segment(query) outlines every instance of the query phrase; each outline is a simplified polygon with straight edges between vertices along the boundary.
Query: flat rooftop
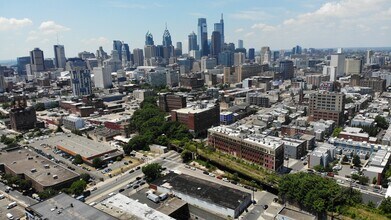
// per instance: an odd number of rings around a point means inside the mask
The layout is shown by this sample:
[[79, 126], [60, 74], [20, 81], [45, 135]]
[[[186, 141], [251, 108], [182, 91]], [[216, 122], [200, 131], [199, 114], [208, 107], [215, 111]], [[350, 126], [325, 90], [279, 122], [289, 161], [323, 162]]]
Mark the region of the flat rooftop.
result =
[[85, 158], [90, 158], [94, 157], [98, 155], [102, 155], [117, 151], [116, 150], [116, 149], [106, 143], [94, 141], [89, 139], [85, 137], [72, 134], [62, 134], [55, 136], [49, 137], [48, 141], [49, 141], [56, 144], [56, 145], [66, 149], [80, 155]]
[[33, 205], [25, 209], [30, 210], [41, 215], [41, 219], [70, 220], [84, 220], [88, 219], [99, 220], [115, 220], [116, 218], [84, 203], [80, 201], [73, 198], [65, 193], [60, 194], [42, 202]]
[[315, 216], [301, 212], [291, 209], [285, 207], [277, 214], [289, 217], [291, 219], [309, 220], [314, 220], [316, 219]]
[[165, 176], [159, 179], [151, 184], [171, 189], [187, 195], [191, 197], [199, 199], [219, 206], [228, 208], [232, 209], [236, 209], [245, 199], [249, 197], [251, 198], [251, 194], [245, 192], [212, 182], [197, 178], [188, 175], [182, 174], [170, 173]]
[[[23, 174], [29, 177], [37, 182], [43, 186], [52, 186], [63, 182], [72, 179], [76, 178], [80, 175], [50, 160], [35, 153], [35, 152], [23, 149], [6, 152], [0, 152], [0, 164], [3, 164], [11, 170], [17, 174]], [[55, 180], [52, 175], [56, 175], [57, 177]], [[34, 168], [35, 172], [31, 172]]]
[[207, 106], [202, 108], [198, 107], [189, 107], [173, 110], [174, 111], [181, 114], [195, 114], [203, 112], [211, 109], [215, 107], [214, 103], [213, 105], [208, 104]]
[[100, 203], [96, 207], [103, 211], [113, 215], [118, 219], [125, 220], [175, 220], [171, 217], [147, 206], [146, 204], [143, 204], [124, 195], [119, 193], [108, 198]]

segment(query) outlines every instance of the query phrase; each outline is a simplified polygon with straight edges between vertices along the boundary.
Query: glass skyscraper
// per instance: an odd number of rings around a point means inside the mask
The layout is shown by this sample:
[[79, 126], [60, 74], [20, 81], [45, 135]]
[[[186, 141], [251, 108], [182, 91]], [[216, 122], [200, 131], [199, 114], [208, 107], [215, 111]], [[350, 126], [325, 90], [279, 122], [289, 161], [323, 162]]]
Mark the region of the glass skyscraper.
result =
[[208, 38], [207, 31], [207, 27], [206, 18], [199, 18], [198, 21], [198, 45], [202, 56], [208, 56], [209, 52]]

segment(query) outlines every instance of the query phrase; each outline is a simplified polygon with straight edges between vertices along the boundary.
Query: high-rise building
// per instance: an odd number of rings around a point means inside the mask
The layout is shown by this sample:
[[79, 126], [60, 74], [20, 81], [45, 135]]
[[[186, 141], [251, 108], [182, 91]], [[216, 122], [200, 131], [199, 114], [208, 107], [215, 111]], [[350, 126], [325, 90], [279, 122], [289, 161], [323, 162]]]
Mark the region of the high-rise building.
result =
[[167, 112], [171, 112], [172, 110], [184, 108], [186, 107], [186, 97], [182, 95], [179, 95], [167, 93], [163, 93], [159, 95], [159, 108], [163, 111]]
[[234, 53], [234, 66], [237, 66], [244, 63], [245, 61], [245, 54], [241, 52], [237, 52], [239, 53]]
[[218, 31], [220, 33], [221, 39], [221, 48], [223, 48], [224, 44], [224, 25], [223, 14], [221, 14], [221, 18], [219, 23], [215, 23], [214, 26], [214, 31]]
[[144, 62], [143, 50], [138, 48], [136, 48], [133, 50], [133, 54], [134, 64], [136, 66], [143, 66]]
[[292, 52], [293, 55], [297, 55], [302, 54], [302, 46], [301, 48], [298, 44], [296, 47], [293, 47]]
[[149, 31], [148, 31], [145, 36], [145, 45], [154, 45], [153, 36]]
[[244, 48], [243, 45], [243, 40], [240, 40], [239, 38], [238, 43], [238, 48], [240, 49]]
[[221, 37], [220, 32], [216, 31], [214, 31], [212, 32], [211, 41], [211, 56], [217, 59], [219, 54], [221, 51]]
[[162, 43], [163, 47], [165, 47], [172, 46], [172, 42], [170, 33], [167, 28], [167, 25], [166, 27], [163, 34], [163, 39]]
[[44, 60], [44, 56], [43, 51], [38, 48], [33, 49], [35, 50], [30, 51], [30, 59], [31, 69], [33, 73], [36, 72], [41, 72], [45, 70]]
[[28, 63], [29, 65], [31, 61], [29, 56], [25, 56], [27, 57], [18, 57], [17, 60], [17, 71], [19, 75], [26, 75], [26, 66]]
[[175, 52], [176, 50], [175, 56], [179, 56], [182, 55], [182, 42], [177, 42], [176, 45]]
[[294, 72], [293, 61], [289, 60], [282, 60], [284, 61], [280, 61], [279, 64], [280, 73], [281, 73], [283, 79], [285, 80], [290, 79], [294, 77]]
[[226, 50], [222, 52], [219, 55], [218, 62], [219, 64], [224, 66], [227, 67], [232, 67], [230, 66], [234, 65], [234, 52], [233, 52], [229, 50]]
[[362, 72], [363, 60], [360, 58], [349, 58], [345, 59], [345, 71], [346, 75], [361, 74]]
[[373, 55], [374, 54], [372, 50], [368, 50], [366, 54], [366, 65], [370, 65], [372, 63], [372, 59]]
[[217, 64], [216, 58], [209, 58], [204, 56], [204, 57], [201, 58], [201, 71], [204, 71], [209, 69], [213, 69]]
[[323, 69], [323, 75], [325, 76], [329, 76], [330, 80], [329, 81], [331, 82], [335, 82], [337, 79], [337, 70], [335, 66], [324, 66]]
[[109, 69], [105, 67], [96, 67], [94, 68], [93, 69], [94, 77], [94, 81], [95, 87], [104, 89], [106, 88], [110, 88], [112, 85], [112, 80], [111, 73]]
[[188, 35], [188, 50], [190, 54], [190, 51], [195, 50], [199, 50], [199, 48], [197, 44], [197, 36], [193, 31], [192, 33]]
[[151, 58], [156, 56], [156, 46], [154, 45], [145, 45], [144, 48], [144, 54], [145, 52], [144, 57], [146, 59], [151, 59]]
[[253, 48], [249, 48], [248, 53], [248, 59], [252, 61], [256, 60], [255, 59], [255, 49]]
[[336, 73], [337, 77], [341, 77], [344, 76], [345, 66], [345, 55], [344, 55], [341, 50], [340, 53], [334, 54], [331, 55], [330, 67], [331, 66], [337, 67], [336, 68]]
[[[261, 64], [269, 63], [271, 61], [268, 59], [269, 55], [268, 57], [269, 52], [271, 55], [270, 47], [266, 46], [265, 46], [261, 48], [260, 54], [261, 60]], [[270, 57], [271, 59], [271, 56]]]
[[63, 45], [54, 45], [55, 64], [56, 69], [57, 68], [61, 68], [65, 69], [66, 63], [65, 50]]
[[36, 126], [37, 121], [35, 108], [32, 106], [27, 106], [26, 99], [24, 98], [18, 97], [15, 101], [15, 105], [13, 106], [9, 112], [10, 123], [12, 130], [19, 131], [23, 131], [35, 128]]
[[199, 18], [198, 21], [198, 42], [199, 48], [201, 52], [201, 56], [208, 56], [209, 52], [208, 38], [207, 31], [207, 27], [206, 18]]
[[119, 51], [118, 52], [119, 56], [119, 60], [123, 61], [122, 60], [122, 42], [118, 40], [113, 40], [113, 50]]
[[331, 120], [335, 121], [337, 125], [341, 125], [344, 121], [345, 98], [345, 96], [343, 93], [339, 93], [320, 91], [321, 92], [314, 93], [310, 95], [309, 110], [309, 114], [312, 121], [317, 121], [322, 119], [325, 120]]
[[126, 54], [124, 55], [126, 55], [126, 59], [125, 60], [129, 62], [130, 60], [131, 62], [131, 54], [129, 46], [127, 43], [123, 43], [122, 48], [122, 55]]
[[72, 91], [74, 96], [79, 97], [85, 95], [90, 95], [92, 92], [91, 79], [91, 75], [89, 70], [88, 69], [74, 68], [71, 72], [71, 77]]

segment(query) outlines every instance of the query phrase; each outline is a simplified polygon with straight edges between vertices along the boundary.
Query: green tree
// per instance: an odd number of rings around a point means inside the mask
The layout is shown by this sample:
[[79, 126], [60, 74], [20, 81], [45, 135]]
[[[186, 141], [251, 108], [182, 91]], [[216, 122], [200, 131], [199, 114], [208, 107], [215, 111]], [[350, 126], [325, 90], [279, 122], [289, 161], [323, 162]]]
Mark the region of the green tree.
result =
[[372, 180], [372, 184], [377, 184], [377, 178], [375, 176]]
[[362, 176], [359, 176], [358, 180], [361, 185], [367, 185], [369, 181], [369, 178], [365, 176], [361, 175]]
[[20, 189], [25, 190], [29, 190], [32, 186], [32, 182], [30, 180], [20, 179], [19, 183], [18, 184]]
[[78, 164], [82, 164], [83, 162], [83, 160], [80, 154], [76, 154], [74, 158], [73, 163]]
[[380, 210], [383, 212], [381, 213], [387, 214], [391, 214], [391, 197], [386, 197], [388, 198], [385, 198], [382, 202], [379, 207], [379, 211]]
[[339, 133], [344, 129], [341, 127], [336, 127], [333, 131], [332, 136], [334, 137], [338, 137]]
[[10, 103], [6, 102], [2, 104], [2, 108], [5, 109], [9, 108], [11, 106]]
[[345, 155], [343, 155], [342, 161], [346, 163], [350, 161], [349, 160], [347, 156]]
[[69, 187], [69, 192], [72, 194], [77, 195], [81, 195], [85, 189], [87, 185], [86, 181], [82, 180], [78, 180], [74, 182], [73, 182], [70, 188]]
[[361, 162], [360, 158], [357, 154], [353, 156], [353, 161], [352, 161], [354, 166], [359, 167], [361, 166]]
[[388, 120], [387, 122], [386, 118], [383, 117], [379, 115], [375, 117], [375, 121], [377, 124], [377, 126], [383, 129], [387, 129], [389, 125]]
[[98, 168], [102, 167], [104, 163], [101, 158], [97, 157], [93, 159], [92, 164], [93, 162], [93, 167]]
[[57, 191], [51, 188], [47, 188], [49, 189], [45, 189], [44, 191], [38, 193], [38, 194], [40, 198], [40, 199], [45, 200], [52, 197], [58, 193]]
[[193, 158], [192, 159], [193, 155], [192, 152], [191, 152], [188, 150], [184, 150], [183, 152], [182, 150], [181, 156], [184, 163], [186, 163], [190, 162]]
[[142, 168], [142, 172], [143, 172], [145, 176], [147, 181], [150, 182], [151, 182], [160, 177], [161, 175], [162, 168], [160, 164], [156, 163], [152, 163], [147, 165]]
[[80, 178], [86, 182], [87, 184], [89, 182], [91, 177], [90, 174], [86, 173], [82, 173], [81, 175], [80, 173]]

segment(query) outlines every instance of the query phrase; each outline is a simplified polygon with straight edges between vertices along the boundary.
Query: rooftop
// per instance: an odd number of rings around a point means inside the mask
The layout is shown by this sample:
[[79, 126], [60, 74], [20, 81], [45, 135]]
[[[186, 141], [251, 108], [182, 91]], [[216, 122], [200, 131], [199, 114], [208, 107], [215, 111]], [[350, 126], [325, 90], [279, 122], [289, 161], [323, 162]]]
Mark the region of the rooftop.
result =
[[246, 198], [251, 197], [251, 194], [235, 189], [224, 186], [217, 183], [211, 182], [183, 174], [170, 173], [165, 176], [157, 180], [151, 184], [167, 188], [169, 188], [173, 190], [204, 201], [223, 207], [232, 209], [236, 209]]
[[[50, 186], [55, 185], [74, 178], [76, 178], [80, 175], [41, 156], [32, 151], [29, 151], [25, 149], [16, 150], [7, 152], [0, 152], [0, 164], [4, 164], [6, 166], [11, 170], [17, 174], [23, 174], [29, 177], [43, 186]], [[56, 174], [56, 178], [52, 177]]]
[[215, 107], [215, 105], [213, 104], [207, 104], [209, 105], [201, 106], [196, 105], [194, 106], [188, 107], [175, 110], [172, 110], [178, 113], [185, 114], [195, 114], [203, 112], [211, 109]]
[[310, 220], [315, 220], [316, 218], [316, 217], [310, 214], [305, 213], [300, 211], [298, 211], [284, 207], [278, 214], [281, 215], [286, 216], [290, 219]]
[[110, 213], [117, 218], [127, 220], [133, 219], [142, 220], [174, 220], [173, 218], [147, 206], [146, 204], [143, 204], [124, 195], [120, 194], [115, 194], [117, 195], [112, 196], [103, 201], [98, 205], [100, 209], [106, 212]]
[[75, 153], [76, 154], [80, 154], [82, 157], [87, 158], [93, 157], [97, 155], [104, 155], [102, 154], [110, 153], [116, 151], [116, 149], [107, 144], [101, 142], [97, 142], [84, 137], [72, 134], [67, 134], [69, 135], [62, 134], [64, 135], [60, 135], [49, 137], [48, 141], [55, 143], [59, 146]]
[[45, 219], [68, 220], [70, 219], [75, 220], [83, 220], [87, 219], [102, 220], [112, 220], [117, 219], [105, 213], [82, 202], [73, 198], [65, 193], [61, 193], [61, 194], [39, 203], [33, 205], [25, 209], [31, 210], [40, 215], [40, 219]]

